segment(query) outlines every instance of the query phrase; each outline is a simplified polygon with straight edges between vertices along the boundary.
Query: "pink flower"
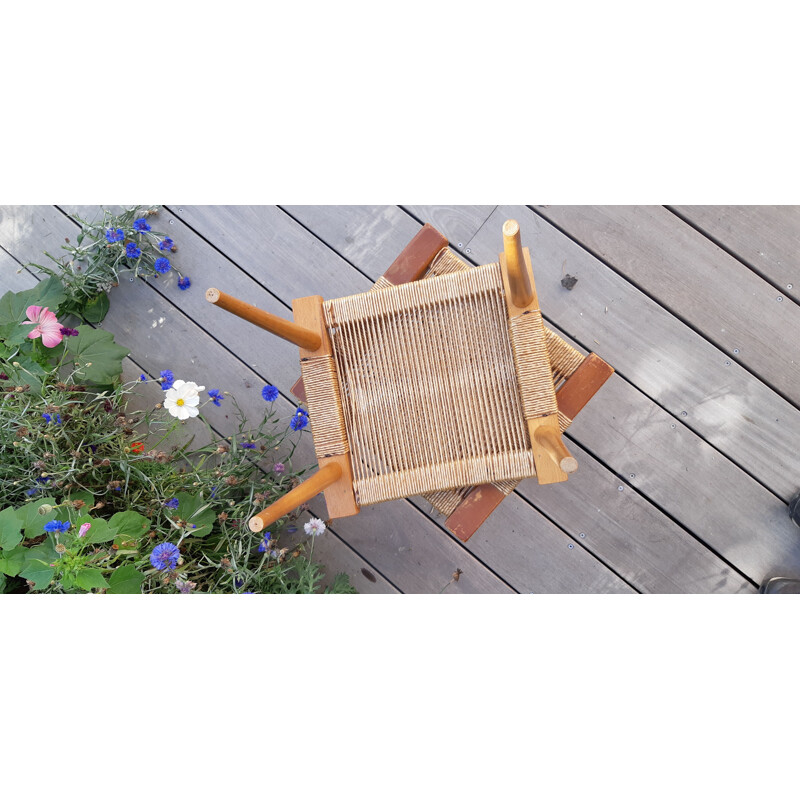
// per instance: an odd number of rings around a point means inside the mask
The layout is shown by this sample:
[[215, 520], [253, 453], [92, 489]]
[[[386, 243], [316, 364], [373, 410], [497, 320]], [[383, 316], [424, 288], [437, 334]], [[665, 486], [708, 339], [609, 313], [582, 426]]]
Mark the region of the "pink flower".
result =
[[79, 537], [84, 537], [88, 531], [91, 527], [91, 523], [84, 523], [80, 526], [79, 533]]
[[26, 315], [29, 321], [24, 321], [22, 325], [35, 324], [36, 327], [28, 334], [28, 338], [33, 339], [37, 338], [41, 336], [44, 346], [50, 348], [57, 346], [62, 341], [63, 335], [61, 331], [62, 326], [58, 321], [56, 315], [46, 307], [31, 305], [26, 310]]

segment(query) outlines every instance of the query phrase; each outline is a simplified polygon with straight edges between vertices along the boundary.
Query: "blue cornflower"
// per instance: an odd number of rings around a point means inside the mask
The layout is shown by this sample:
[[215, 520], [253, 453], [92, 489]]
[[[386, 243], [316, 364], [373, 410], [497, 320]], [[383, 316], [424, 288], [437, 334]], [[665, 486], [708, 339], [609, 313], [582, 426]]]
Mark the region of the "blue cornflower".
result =
[[289, 424], [292, 431], [297, 431], [301, 430], [307, 426], [308, 422], [308, 418], [305, 414], [297, 413], [291, 420]]
[[176, 498], [172, 498], [165, 502], [163, 506], [173, 509], [177, 509], [179, 506], [179, 500]]
[[133, 259], [138, 259], [141, 255], [141, 249], [133, 242], [129, 242], [126, 246], [126, 257]]
[[190, 280], [187, 276], [183, 276], [178, 280], [177, 284], [179, 289], [184, 291], [190, 288], [191, 284]]
[[240, 447], [244, 449], [255, 449], [257, 444], [249, 442], [245, 442], [240, 444]]
[[138, 379], [143, 382], [147, 381], [147, 378], [145, 374], [143, 372]]
[[263, 534], [263, 539], [259, 545], [258, 552], [266, 552], [267, 548], [267, 544], [271, 538], [271, 533], [268, 531]]
[[301, 415], [308, 416], [307, 412], [304, 408], [300, 407], [299, 406], [296, 410], [296, 414]]
[[171, 265], [168, 259], [164, 257], [160, 257], [155, 260], [154, 265], [155, 271], [161, 274], [165, 274], [167, 272], [171, 269]]
[[68, 531], [71, 526], [70, 522], [61, 522], [57, 520], [52, 520], [44, 525], [43, 527], [46, 532], [53, 533], [62, 533]]
[[172, 238], [167, 237], [158, 244], [160, 251], [167, 251], [171, 250], [174, 244]]
[[37, 483], [43, 484], [49, 482], [53, 480], [52, 476], [49, 476], [45, 477], [38, 477], [35, 479]]
[[42, 413], [41, 415], [45, 422], [50, 423], [52, 418], [51, 419], [51, 415], [46, 413]]
[[57, 414], [56, 417], [56, 424], [61, 424], [62, 422], [60, 415], [61, 414]]
[[211, 487], [209, 498], [212, 499], [215, 497], [217, 490], [217, 486]]
[[275, 386], [271, 385], [265, 385], [261, 393], [264, 400], [268, 402], [274, 402], [278, 398], [279, 394], [279, 390]]
[[118, 228], [115, 230], [111, 229], [107, 229], [105, 235], [108, 243], [112, 244], [120, 241], [124, 238], [124, 234], [122, 229]]
[[208, 390], [208, 394], [215, 406], [220, 406], [222, 401], [223, 397], [222, 393], [217, 389]]
[[141, 232], [146, 232], [151, 230], [151, 227], [144, 218], [140, 218], [134, 221], [133, 226], [134, 230]]
[[163, 370], [160, 374], [162, 381], [162, 389], [166, 391], [172, 387], [175, 379], [172, 370]]
[[26, 495], [28, 496], [32, 496], [45, 487], [33, 487], [33, 488], [26, 490]]
[[163, 571], [176, 569], [180, 555], [179, 547], [171, 543], [166, 542], [158, 545], [154, 548], [150, 556], [150, 562], [155, 568]]

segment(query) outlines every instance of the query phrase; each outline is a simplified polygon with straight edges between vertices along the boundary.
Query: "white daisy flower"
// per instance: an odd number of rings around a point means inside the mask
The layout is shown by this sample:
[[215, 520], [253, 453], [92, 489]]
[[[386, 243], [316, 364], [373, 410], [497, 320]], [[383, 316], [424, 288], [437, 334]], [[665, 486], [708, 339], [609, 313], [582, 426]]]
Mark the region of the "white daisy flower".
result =
[[320, 536], [326, 529], [326, 525], [321, 519], [313, 518], [308, 522], [304, 526], [305, 533], [311, 536]]
[[164, 406], [171, 415], [181, 420], [185, 420], [190, 417], [196, 417], [199, 413], [198, 407], [200, 400], [200, 393], [206, 388], [191, 381], [187, 382], [179, 379], [174, 381], [173, 386], [165, 392]]

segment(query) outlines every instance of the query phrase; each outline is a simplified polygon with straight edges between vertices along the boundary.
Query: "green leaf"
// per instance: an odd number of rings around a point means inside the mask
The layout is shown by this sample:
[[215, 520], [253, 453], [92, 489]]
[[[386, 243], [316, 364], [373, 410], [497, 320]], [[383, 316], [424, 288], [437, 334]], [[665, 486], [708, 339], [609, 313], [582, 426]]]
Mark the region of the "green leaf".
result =
[[27, 550], [23, 547], [18, 547], [13, 550], [5, 551], [0, 556], [0, 572], [12, 577], [17, 576], [24, 567]]
[[0, 549], [5, 550], [9, 550], [13, 549], [19, 544], [23, 537], [22, 532], [22, 523], [15, 509], [10, 507], [0, 510]]
[[[3, 371], [8, 374], [12, 382], [18, 385], [22, 385], [29, 384], [34, 392], [40, 392], [42, 385], [42, 378], [50, 372], [45, 369], [26, 355], [20, 353], [13, 357], [13, 361], [3, 365]], [[13, 362], [19, 363], [19, 368], [13, 366]]]
[[55, 507], [57, 501], [52, 497], [44, 497], [20, 507], [17, 511], [17, 515], [22, 520], [23, 533], [26, 538], [34, 538], [44, 533], [44, 525], [48, 522], [57, 518], [61, 521], [67, 521], [67, 515], [65, 509], [55, 509], [45, 514], [39, 514], [39, 508], [43, 505], [47, 504]]
[[26, 562], [25, 569], [19, 573], [19, 576], [34, 583], [35, 589], [40, 591], [46, 587], [52, 579], [54, 574], [54, 568], [50, 567], [50, 562], [46, 562], [36, 558], [32, 559], [28, 558]]
[[[46, 307], [56, 313], [59, 305], [65, 300], [66, 296], [63, 285], [57, 277], [51, 276], [30, 289], [19, 292], [6, 292], [0, 299], [0, 337], [6, 338], [10, 332], [27, 319], [25, 312], [28, 306], [35, 305]], [[23, 326], [23, 330], [32, 326]]]
[[88, 323], [99, 323], [104, 319], [109, 309], [110, 305], [108, 295], [104, 292], [102, 292], [86, 301], [82, 309], [81, 315]]
[[139, 594], [141, 591], [141, 585], [146, 577], [131, 565], [125, 565], [115, 570], [109, 578], [109, 587], [108, 594]]
[[[211, 532], [216, 515], [210, 504], [203, 499], [202, 495], [191, 495], [185, 492], [178, 492], [177, 497], [179, 504], [177, 511], [178, 516], [189, 523], [188, 533], [195, 537], [203, 537]], [[197, 528], [192, 528], [193, 524]]]
[[149, 529], [149, 522], [145, 516], [133, 511], [116, 512], [109, 521], [109, 529], [114, 531], [114, 537], [120, 537], [126, 541], [135, 541], [141, 538]]
[[349, 576], [345, 573], [339, 573], [335, 576], [333, 584], [326, 589], [324, 593], [329, 594], [357, 594], [357, 591], [350, 582]]
[[44, 542], [36, 546], [26, 550], [26, 568], [27, 562], [36, 559], [47, 562], [49, 564], [59, 558], [59, 554], [55, 550], [55, 543], [49, 536]]
[[0, 573], [0, 593], [3, 593], [6, 585], [6, 577], [4, 574]]
[[107, 588], [110, 586], [99, 569], [83, 568], [78, 571], [75, 579], [75, 583], [78, 587], [88, 591], [94, 588]]
[[87, 532], [83, 540], [88, 543], [94, 544], [101, 543], [105, 543], [113, 540], [116, 534], [115, 530], [110, 527], [108, 522], [101, 518], [94, 518], [87, 516], [83, 516], [78, 519], [75, 524], [78, 530], [83, 523], [91, 523], [91, 527]]
[[122, 360], [130, 351], [114, 342], [113, 334], [107, 331], [79, 326], [77, 336], [69, 337], [66, 346], [69, 358], [77, 365], [75, 375], [78, 380], [99, 384], [112, 383], [122, 373]]

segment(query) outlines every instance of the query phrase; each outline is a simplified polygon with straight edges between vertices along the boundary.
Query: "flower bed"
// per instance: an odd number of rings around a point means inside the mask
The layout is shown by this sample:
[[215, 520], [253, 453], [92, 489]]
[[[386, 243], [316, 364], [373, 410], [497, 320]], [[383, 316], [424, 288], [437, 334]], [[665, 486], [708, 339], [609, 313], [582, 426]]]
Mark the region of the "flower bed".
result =
[[[324, 571], [312, 559], [314, 539], [326, 529], [319, 519], [304, 524], [305, 540], [287, 546], [280, 539], [298, 539], [297, 519], [288, 518], [268, 532], [251, 533], [246, 520], [290, 489], [302, 471], [293, 467], [290, 458], [309, 419], [300, 408], [285, 428], [272, 407], [279, 393], [274, 386], [263, 386], [264, 414], [259, 421], [249, 422], [231, 394], [177, 377], [167, 368], [158, 376], [122, 381], [122, 365], [129, 351], [114, 342], [112, 334], [87, 325], [109, 309], [105, 293], [126, 270], [131, 276], [163, 274], [174, 266], [156, 253], [175, 251], [172, 240], [153, 231], [146, 215], [134, 208], [119, 217], [106, 216], [101, 239], [99, 227], [85, 228], [68, 259], [44, 270], [49, 276], [32, 289], [0, 297], [0, 476], [0, 590], [7, 592], [241, 592], [319, 592]], [[202, 408], [229, 403], [236, 433], [223, 438], [203, 419]], [[345, 575], [339, 575], [327, 591], [353, 591]]]

